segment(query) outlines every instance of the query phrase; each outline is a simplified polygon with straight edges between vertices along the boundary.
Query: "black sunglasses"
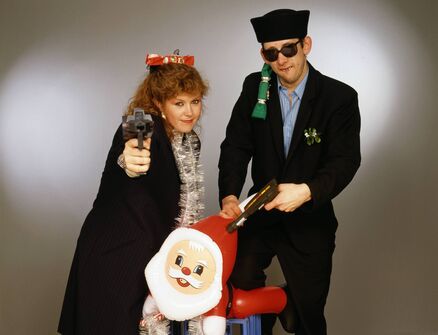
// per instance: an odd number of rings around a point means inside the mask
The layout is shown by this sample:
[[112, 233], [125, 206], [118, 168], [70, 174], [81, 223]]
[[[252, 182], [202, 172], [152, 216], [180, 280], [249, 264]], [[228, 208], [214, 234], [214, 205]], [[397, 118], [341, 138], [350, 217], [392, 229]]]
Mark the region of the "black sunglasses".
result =
[[275, 48], [264, 49], [263, 47], [262, 52], [264, 56], [269, 62], [273, 62], [277, 60], [280, 52], [286, 57], [290, 58], [296, 55], [298, 50], [297, 48], [297, 44], [301, 43], [303, 39], [301, 39], [297, 41], [297, 42], [285, 45], [279, 50]]

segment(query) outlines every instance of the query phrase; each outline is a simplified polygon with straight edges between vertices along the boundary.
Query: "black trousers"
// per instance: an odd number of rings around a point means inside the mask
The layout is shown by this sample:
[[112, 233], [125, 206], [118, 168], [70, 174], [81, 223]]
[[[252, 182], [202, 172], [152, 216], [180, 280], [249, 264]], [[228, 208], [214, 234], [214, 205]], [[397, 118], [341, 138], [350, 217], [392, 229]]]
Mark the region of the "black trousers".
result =
[[[278, 223], [252, 229], [243, 229], [239, 233], [237, 258], [231, 278], [231, 282], [235, 287], [247, 290], [265, 286], [266, 276], [264, 271], [271, 263], [273, 257], [277, 256], [286, 282], [288, 293], [293, 302], [298, 317], [296, 335], [326, 335], [326, 321], [324, 315], [324, 309], [329, 288], [332, 265], [332, 256], [334, 249], [334, 240], [330, 247], [316, 251], [308, 252], [297, 249], [293, 242], [283, 229], [282, 224]], [[263, 334], [267, 335], [272, 334], [272, 328], [276, 319], [266, 314], [262, 319], [262, 326]]]

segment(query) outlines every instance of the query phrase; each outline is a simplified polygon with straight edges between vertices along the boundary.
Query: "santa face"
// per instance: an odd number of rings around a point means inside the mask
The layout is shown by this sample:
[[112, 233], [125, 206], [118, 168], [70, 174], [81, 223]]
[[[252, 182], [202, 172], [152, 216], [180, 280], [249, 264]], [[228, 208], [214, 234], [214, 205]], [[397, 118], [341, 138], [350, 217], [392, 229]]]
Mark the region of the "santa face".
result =
[[178, 228], [169, 234], [158, 252], [150, 261], [145, 270], [145, 274], [149, 290], [157, 305], [159, 311], [167, 318], [171, 320], [183, 321], [203, 314], [210, 310], [218, 304], [222, 295], [222, 282], [223, 260], [220, 248], [209, 236], [195, 229], [187, 228]]
[[174, 244], [168, 254], [166, 264], [168, 269], [166, 278], [171, 285], [178, 291], [184, 294], [198, 294], [204, 292], [212, 285], [216, 272], [216, 265], [213, 257], [209, 250], [200, 243], [188, 240], [183, 240]]

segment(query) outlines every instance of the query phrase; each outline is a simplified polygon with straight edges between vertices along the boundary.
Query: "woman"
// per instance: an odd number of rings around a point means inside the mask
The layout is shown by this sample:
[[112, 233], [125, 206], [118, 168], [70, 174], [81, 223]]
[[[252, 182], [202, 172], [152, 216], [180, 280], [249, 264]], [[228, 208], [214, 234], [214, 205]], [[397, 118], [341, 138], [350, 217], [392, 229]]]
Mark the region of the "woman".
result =
[[195, 68], [183, 63], [191, 59], [179, 56], [165, 57], [153, 55], [146, 58], [151, 71], [138, 88], [127, 109], [127, 114], [132, 114], [135, 108], [141, 108], [152, 116], [154, 123], [153, 137], [143, 142], [146, 149], [138, 150], [136, 138], [124, 142], [121, 126], [116, 132], [106, 163], [98, 193], [92, 209], [85, 221], [79, 237], [68, 282], [58, 330], [61, 334], [137, 334], [143, 303], [148, 292], [144, 276], [144, 270], [151, 257], [156, 253], [166, 237], [175, 226], [176, 219], [188, 224], [197, 221], [201, 215], [202, 177], [199, 166], [199, 140], [193, 129], [201, 116], [202, 100], [207, 91], [207, 86]]

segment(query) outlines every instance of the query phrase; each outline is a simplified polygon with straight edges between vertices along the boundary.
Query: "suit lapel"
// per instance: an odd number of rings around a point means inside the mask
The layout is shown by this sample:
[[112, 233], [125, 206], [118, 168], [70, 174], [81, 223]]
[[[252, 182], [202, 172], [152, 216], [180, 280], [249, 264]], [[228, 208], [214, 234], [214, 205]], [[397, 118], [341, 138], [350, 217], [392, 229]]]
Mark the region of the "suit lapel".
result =
[[289, 162], [292, 156], [300, 141], [304, 141], [304, 130], [313, 111], [312, 103], [311, 103], [316, 94], [317, 83], [316, 82], [316, 72], [309, 63], [309, 76], [300, 106], [298, 113], [297, 118], [293, 132], [290, 148], [288, 153], [286, 165]]
[[272, 134], [275, 148], [280, 159], [284, 162], [285, 158], [284, 152], [283, 135], [283, 122], [281, 112], [281, 108], [278, 94], [277, 81], [277, 77], [273, 72], [270, 84], [269, 94], [269, 98], [267, 106], [268, 110], [268, 116], [269, 122], [271, 129]]

